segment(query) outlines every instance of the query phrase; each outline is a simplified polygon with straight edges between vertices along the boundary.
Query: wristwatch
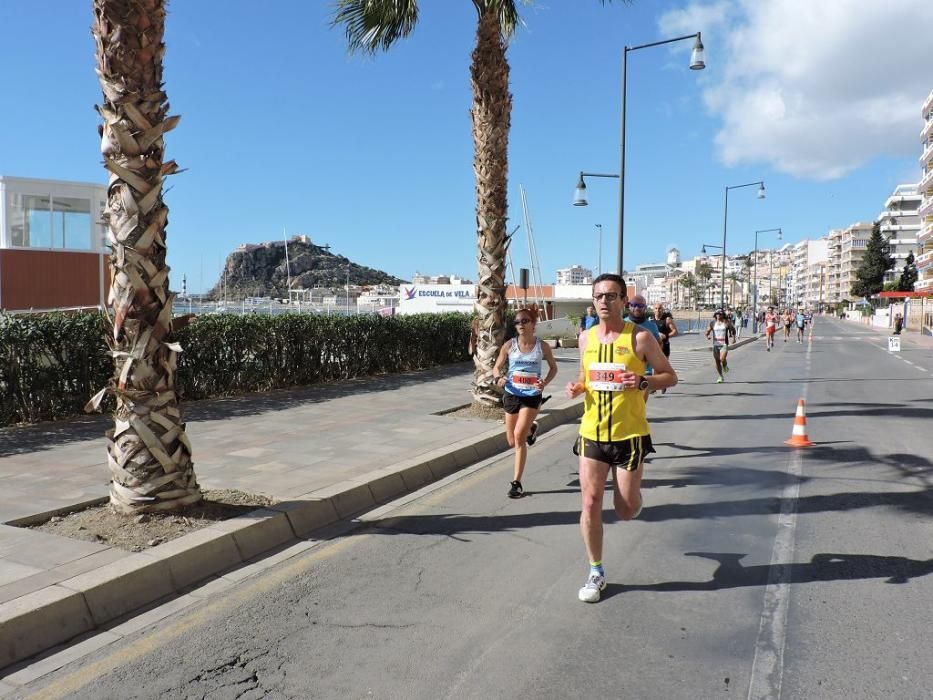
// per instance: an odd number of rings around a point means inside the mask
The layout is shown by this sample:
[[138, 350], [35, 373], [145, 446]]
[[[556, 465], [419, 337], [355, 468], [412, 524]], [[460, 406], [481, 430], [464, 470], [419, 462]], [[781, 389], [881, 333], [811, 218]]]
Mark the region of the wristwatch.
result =
[[648, 383], [647, 377], [643, 376], [642, 376], [639, 384], [638, 387], [640, 390], [644, 390], [648, 389], [649, 384]]

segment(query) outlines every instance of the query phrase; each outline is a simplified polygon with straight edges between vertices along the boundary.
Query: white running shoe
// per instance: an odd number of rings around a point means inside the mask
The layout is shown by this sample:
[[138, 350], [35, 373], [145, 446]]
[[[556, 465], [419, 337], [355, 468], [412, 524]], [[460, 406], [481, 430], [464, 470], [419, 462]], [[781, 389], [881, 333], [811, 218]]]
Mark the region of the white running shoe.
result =
[[591, 572], [585, 584], [578, 592], [578, 597], [580, 601], [588, 603], [595, 603], [599, 601], [601, 596], [601, 591], [605, 589], [606, 585], [606, 577], [595, 572]]

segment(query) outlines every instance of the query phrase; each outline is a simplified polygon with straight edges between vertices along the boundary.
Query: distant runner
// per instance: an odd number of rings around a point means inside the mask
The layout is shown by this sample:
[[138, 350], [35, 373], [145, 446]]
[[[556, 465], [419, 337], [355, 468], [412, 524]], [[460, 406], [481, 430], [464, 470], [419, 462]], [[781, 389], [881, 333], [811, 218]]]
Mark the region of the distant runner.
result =
[[729, 368], [727, 362], [728, 346], [729, 348], [730, 325], [726, 320], [725, 313], [721, 310], [717, 310], [705, 333], [706, 338], [712, 340], [712, 352], [715, 365], [718, 376], [716, 383], [722, 383], [724, 380], [723, 373], [729, 373]]
[[[658, 325], [655, 320], [647, 316], [647, 304], [645, 298], [640, 295], [634, 295], [627, 304], [628, 314], [626, 320], [629, 320], [641, 328], [648, 331], [660, 345], [661, 341], [661, 336]], [[653, 375], [653, 369], [650, 364], [646, 366], [645, 377]], [[646, 403], [649, 396], [649, 390], [643, 392]]]
[[[535, 420], [542, 402], [542, 391], [557, 373], [557, 365], [551, 347], [546, 343], [542, 343], [534, 334], [536, 322], [534, 313], [528, 309], [520, 309], [516, 314], [514, 323], [518, 333], [516, 337], [504, 343], [493, 368], [493, 376], [499, 386], [504, 389], [503, 404], [508, 444], [515, 449], [514, 473], [508, 494], [509, 498], [520, 498], [523, 494], [522, 478], [525, 465], [528, 445], [534, 444], [537, 428]], [[542, 360], [547, 362], [549, 369], [546, 377], [542, 378]], [[508, 363], [507, 373], [502, 376], [502, 366]]]
[[[675, 321], [671, 312], [664, 310], [663, 304], [658, 303], [655, 308], [655, 321], [659, 329], [662, 351], [666, 358], [670, 358], [671, 349], [670, 338], [677, 336], [679, 332]], [[666, 393], [666, 387], [661, 390], [662, 394]]]
[[768, 307], [765, 317], [766, 345], [767, 351], [769, 351], [773, 348], [774, 342], [774, 336], [776, 331], [777, 321], [777, 316], [774, 312], [773, 307]]
[[795, 320], [797, 331], [797, 343], [803, 343], [804, 330], [806, 323], [806, 319], [803, 312], [799, 308], [795, 316]]
[[786, 308], [783, 315], [784, 335], [784, 342], [786, 343], [790, 336], [790, 329], [794, 322], [794, 316], [790, 308]]

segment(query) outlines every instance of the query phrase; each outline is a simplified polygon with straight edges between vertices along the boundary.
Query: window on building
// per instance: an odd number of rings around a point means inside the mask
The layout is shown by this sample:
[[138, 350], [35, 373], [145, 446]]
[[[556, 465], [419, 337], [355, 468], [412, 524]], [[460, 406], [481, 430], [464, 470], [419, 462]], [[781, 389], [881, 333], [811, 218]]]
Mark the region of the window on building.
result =
[[84, 199], [12, 193], [8, 194], [9, 227], [11, 242], [14, 247], [81, 250], [93, 250], [92, 232], [95, 228], [92, 224], [90, 210], [90, 200]]
[[92, 228], [90, 210], [90, 201], [85, 199], [54, 197], [52, 201], [52, 243], [50, 247], [77, 250], [88, 250], [92, 249], [91, 236]]

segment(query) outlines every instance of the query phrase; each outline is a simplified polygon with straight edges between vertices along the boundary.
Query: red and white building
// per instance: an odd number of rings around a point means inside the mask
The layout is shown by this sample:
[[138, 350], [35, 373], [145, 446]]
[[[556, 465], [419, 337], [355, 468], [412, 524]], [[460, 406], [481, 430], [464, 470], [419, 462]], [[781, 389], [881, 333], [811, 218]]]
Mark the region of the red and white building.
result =
[[0, 311], [41, 311], [105, 306], [109, 289], [108, 250], [105, 246], [106, 231], [102, 216], [106, 203], [106, 187], [98, 184], [0, 176]]

